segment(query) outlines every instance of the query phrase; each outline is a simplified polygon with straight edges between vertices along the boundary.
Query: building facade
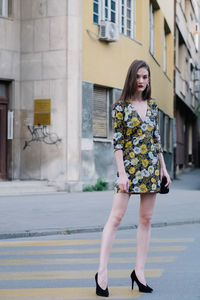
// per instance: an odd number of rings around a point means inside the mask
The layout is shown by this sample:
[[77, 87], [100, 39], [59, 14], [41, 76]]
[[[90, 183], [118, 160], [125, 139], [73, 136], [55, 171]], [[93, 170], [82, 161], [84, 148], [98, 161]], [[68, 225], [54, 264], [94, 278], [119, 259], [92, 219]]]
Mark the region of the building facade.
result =
[[83, 3], [83, 22], [82, 83], [82, 146], [81, 150], [82, 158], [82, 178], [84, 182], [90, 182], [95, 180], [99, 176], [105, 177], [107, 181], [112, 180], [116, 174], [116, 167], [113, 154], [112, 133], [111, 105], [119, 96], [122, 90], [128, 68], [134, 59], [143, 59], [149, 64], [151, 69], [152, 91], [152, 97], [156, 99], [158, 105], [160, 110], [160, 128], [163, 148], [166, 162], [169, 173], [173, 176], [173, 146], [172, 142], [173, 120], [173, 99], [174, 95], [173, 84], [174, 76], [173, 72], [174, 60], [174, 1], [155, 1], [137, 0], [99, 1], [85, 0]]
[[180, 1], [176, 1], [176, 17], [175, 34], [176, 38], [175, 40], [176, 44], [175, 49], [175, 100], [174, 107], [176, 123], [175, 163], [175, 173], [178, 173], [182, 170], [188, 167], [199, 167], [199, 147], [198, 143], [199, 139], [199, 123], [196, 111], [200, 101], [200, 72], [199, 63], [200, 59], [199, 48], [200, 50], [199, 44], [200, 32], [199, 28], [200, 24], [200, 5], [199, 1], [193, 0], [182, 0]]
[[169, 173], [173, 176], [173, 149], [174, 45], [174, 1], [157, 0], [75, 0], [59, 0], [59, 6], [57, 0], [0, 0], [0, 108], [1, 112], [0, 123], [0, 145], [2, 154], [0, 160], [0, 178], [12, 180], [16, 179], [27, 180], [47, 180], [65, 190], [72, 191], [82, 190], [83, 184], [90, 184], [96, 182], [97, 178], [101, 176], [112, 185], [116, 172], [116, 167], [113, 154], [111, 105], [120, 95], [128, 68], [134, 59], [144, 59], [151, 67], [152, 97], [156, 99], [160, 112], [160, 130], [165, 159]]
[[[81, 37], [82, 1], [59, 0], [59, 5], [57, 0], [0, 0], [0, 105], [1, 113], [0, 140], [1, 150], [0, 179], [47, 180], [59, 186], [63, 189], [73, 190], [74, 186], [80, 190], [80, 160], [81, 112], [81, 50], [82, 46]], [[40, 121], [37, 121], [38, 116]]]

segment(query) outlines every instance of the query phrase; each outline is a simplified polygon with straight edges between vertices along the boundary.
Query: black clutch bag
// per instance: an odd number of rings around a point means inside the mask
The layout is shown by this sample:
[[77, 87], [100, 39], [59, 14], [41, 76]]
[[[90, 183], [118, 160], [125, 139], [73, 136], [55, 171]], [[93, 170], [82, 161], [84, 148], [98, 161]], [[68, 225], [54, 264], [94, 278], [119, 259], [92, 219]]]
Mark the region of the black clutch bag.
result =
[[167, 184], [167, 179], [165, 176], [162, 178], [160, 190], [160, 194], [165, 194], [169, 193], [169, 188], [167, 187], [165, 187], [166, 182]]

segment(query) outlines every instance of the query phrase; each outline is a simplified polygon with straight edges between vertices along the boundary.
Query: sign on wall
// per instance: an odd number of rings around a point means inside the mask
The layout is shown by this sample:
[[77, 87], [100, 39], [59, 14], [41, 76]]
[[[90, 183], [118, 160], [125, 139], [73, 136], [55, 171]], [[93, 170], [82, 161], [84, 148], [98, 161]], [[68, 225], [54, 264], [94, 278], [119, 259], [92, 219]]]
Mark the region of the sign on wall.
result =
[[51, 125], [51, 99], [35, 99], [34, 102], [34, 125]]

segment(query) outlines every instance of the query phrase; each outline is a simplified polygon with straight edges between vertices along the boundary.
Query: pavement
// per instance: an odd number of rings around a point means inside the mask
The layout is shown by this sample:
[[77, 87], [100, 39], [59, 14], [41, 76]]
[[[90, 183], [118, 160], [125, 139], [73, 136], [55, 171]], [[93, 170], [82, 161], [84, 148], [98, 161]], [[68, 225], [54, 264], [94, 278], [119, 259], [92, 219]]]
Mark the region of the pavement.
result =
[[[96, 232], [102, 230], [109, 215], [113, 199], [113, 191], [105, 191], [103, 192], [85, 192], [73, 193], [55, 192], [40, 195], [0, 196], [0, 239], [23, 237], [38, 236], [61, 234], [72, 234], [84, 232]], [[158, 194], [152, 221], [152, 227], [160, 227], [164, 226], [200, 223], [200, 169], [194, 169], [181, 174], [177, 179], [172, 181], [169, 194], [164, 195]], [[139, 201], [139, 195], [132, 195], [125, 215], [118, 229], [126, 229], [137, 228]]]

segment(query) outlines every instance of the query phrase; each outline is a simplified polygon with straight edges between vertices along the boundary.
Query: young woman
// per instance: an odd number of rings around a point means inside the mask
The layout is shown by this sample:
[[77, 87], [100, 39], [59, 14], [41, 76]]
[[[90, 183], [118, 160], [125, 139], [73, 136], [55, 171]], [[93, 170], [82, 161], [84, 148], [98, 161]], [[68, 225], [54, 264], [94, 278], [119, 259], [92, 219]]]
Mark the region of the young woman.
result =
[[102, 234], [99, 268], [95, 276], [96, 284], [96, 295], [108, 297], [109, 293], [107, 283], [107, 267], [109, 256], [116, 233], [118, 227], [126, 211], [129, 199], [131, 194], [140, 194], [139, 222], [137, 232], [137, 249], [135, 269], [131, 272], [132, 288], [135, 281], [139, 287], [139, 291], [149, 293], [153, 291], [146, 283], [144, 274], [144, 270], [149, 244], [150, 236], [151, 220], [156, 197], [156, 193], [160, 191], [160, 184], [164, 175], [167, 179], [166, 187], [169, 187], [171, 181], [163, 158], [158, 125], [158, 108], [156, 102], [151, 97], [151, 86], [150, 69], [147, 63], [142, 60], [135, 60], [129, 68], [122, 93], [119, 99], [113, 104], [114, 132], [113, 140], [114, 148], [114, 153], [118, 170], [114, 188], [114, 199], [112, 209]]

